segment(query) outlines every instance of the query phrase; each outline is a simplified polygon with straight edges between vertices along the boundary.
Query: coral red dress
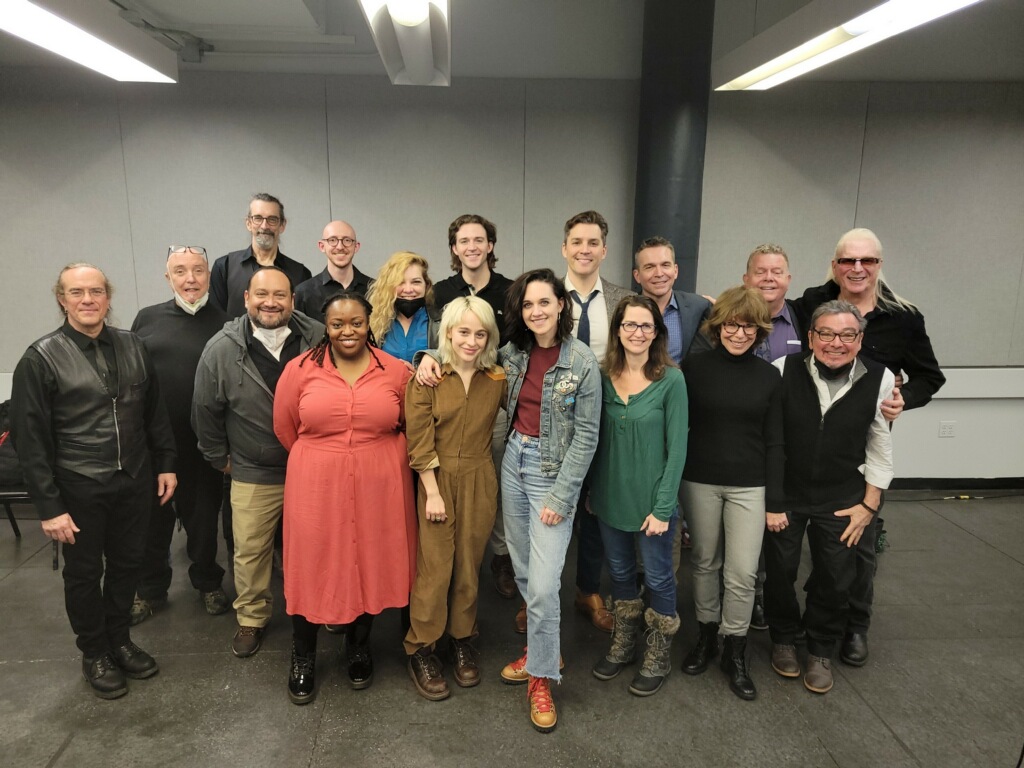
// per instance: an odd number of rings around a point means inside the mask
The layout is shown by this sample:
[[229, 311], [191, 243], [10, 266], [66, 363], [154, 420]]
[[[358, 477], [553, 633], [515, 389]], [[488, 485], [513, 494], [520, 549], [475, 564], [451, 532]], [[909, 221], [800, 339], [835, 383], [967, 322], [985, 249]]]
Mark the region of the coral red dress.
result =
[[407, 606], [415, 574], [417, 534], [412, 478], [404, 432], [404, 395], [410, 373], [401, 361], [377, 349], [374, 358], [352, 388], [336, 371], [328, 354], [323, 367], [301, 356], [287, 364], [275, 391], [274, 430], [289, 454], [285, 484], [283, 544], [284, 588], [288, 615], [300, 615], [315, 624], [346, 624], [364, 613], [377, 614], [385, 608]]

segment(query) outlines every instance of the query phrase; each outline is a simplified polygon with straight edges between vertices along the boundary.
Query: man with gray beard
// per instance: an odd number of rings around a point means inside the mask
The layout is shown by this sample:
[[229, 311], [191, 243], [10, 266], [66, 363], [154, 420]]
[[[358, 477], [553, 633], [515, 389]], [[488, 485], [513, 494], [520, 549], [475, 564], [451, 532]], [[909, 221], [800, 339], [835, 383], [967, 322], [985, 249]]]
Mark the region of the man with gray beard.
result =
[[279, 251], [280, 239], [285, 230], [287, 222], [281, 200], [267, 193], [257, 193], [251, 200], [245, 221], [247, 230], [251, 233], [251, 245], [245, 249], [229, 253], [217, 259], [211, 270], [210, 295], [216, 305], [233, 317], [238, 317], [246, 312], [243, 295], [251, 277], [261, 267], [274, 266], [285, 272], [294, 287], [311, 278], [312, 274], [305, 265], [286, 256]]
[[264, 629], [272, 615], [271, 579], [274, 535], [282, 515], [287, 454], [273, 431], [273, 404], [277, 383], [286, 364], [323, 338], [325, 326], [293, 310], [294, 290], [286, 272], [275, 266], [260, 268], [251, 278], [244, 296], [246, 314], [226, 324], [206, 345], [197, 368], [191, 418], [201, 454], [216, 469], [231, 476], [232, 525], [234, 534], [234, 576], [237, 598], [234, 603], [238, 627], [230, 647], [239, 659], [254, 655], [261, 646]]

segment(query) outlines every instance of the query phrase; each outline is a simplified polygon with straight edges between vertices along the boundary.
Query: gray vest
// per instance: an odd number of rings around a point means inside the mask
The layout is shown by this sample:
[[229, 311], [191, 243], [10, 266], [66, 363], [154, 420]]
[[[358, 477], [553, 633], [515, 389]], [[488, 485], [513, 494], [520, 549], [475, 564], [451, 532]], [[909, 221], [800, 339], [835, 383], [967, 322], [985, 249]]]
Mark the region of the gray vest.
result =
[[140, 341], [127, 331], [108, 328], [116, 355], [119, 384], [117, 393], [108, 393], [95, 369], [78, 346], [59, 329], [31, 345], [50, 367], [56, 379], [57, 389], [52, 405], [52, 418], [56, 467], [107, 483], [119, 469], [136, 478], [149, 459], [145, 426], [145, 397], [149, 385]]

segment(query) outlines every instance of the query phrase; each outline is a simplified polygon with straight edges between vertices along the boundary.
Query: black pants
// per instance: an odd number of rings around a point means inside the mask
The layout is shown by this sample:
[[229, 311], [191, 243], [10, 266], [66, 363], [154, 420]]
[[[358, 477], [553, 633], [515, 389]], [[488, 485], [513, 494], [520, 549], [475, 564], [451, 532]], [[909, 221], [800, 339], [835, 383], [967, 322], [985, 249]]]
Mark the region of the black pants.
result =
[[150, 466], [147, 461], [136, 479], [121, 470], [106, 484], [73, 473], [61, 472], [55, 476], [62, 500], [79, 530], [75, 535], [76, 543], [63, 545], [66, 610], [80, 650], [88, 657], [94, 657], [129, 642], [130, 610], [136, 590], [152, 503], [156, 488]]
[[[877, 569], [876, 543], [883, 526], [883, 520], [877, 514], [864, 532], [857, 546], [857, 559], [855, 580], [851, 589], [849, 617], [846, 631], [867, 634], [871, 621], [873, 598], [873, 582]], [[879, 505], [880, 511], [884, 500]]]
[[176, 519], [180, 519], [186, 533], [186, 551], [191, 562], [189, 576], [192, 586], [201, 592], [208, 592], [221, 588], [225, 571], [216, 561], [219, 514], [223, 484], [222, 474], [210, 466], [194, 447], [190, 448], [178, 443], [177, 475], [178, 483], [172, 503], [160, 507], [155, 495], [138, 589], [139, 596], [147, 600], [166, 598], [172, 578], [170, 562], [170, 547]]
[[605, 556], [604, 546], [597, 517], [586, 510], [584, 503], [590, 489], [583, 487], [577, 509], [577, 572], [576, 585], [583, 594], [594, 594], [600, 592], [601, 571]]
[[[807, 633], [809, 654], [831, 658], [836, 644], [846, 631], [851, 591], [856, 575], [857, 548], [848, 546], [839, 540], [848, 525], [848, 518], [839, 518], [830, 512], [806, 514], [789, 512], [789, 526], [779, 532], [766, 534], [764, 545], [766, 565], [765, 610], [773, 643], [791, 645], [802, 623]], [[795, 587], [800, 561], [802, 541], [806, 530], [812, 558], [812, 573], [805, 585], [806, 601], [802, 622]]]

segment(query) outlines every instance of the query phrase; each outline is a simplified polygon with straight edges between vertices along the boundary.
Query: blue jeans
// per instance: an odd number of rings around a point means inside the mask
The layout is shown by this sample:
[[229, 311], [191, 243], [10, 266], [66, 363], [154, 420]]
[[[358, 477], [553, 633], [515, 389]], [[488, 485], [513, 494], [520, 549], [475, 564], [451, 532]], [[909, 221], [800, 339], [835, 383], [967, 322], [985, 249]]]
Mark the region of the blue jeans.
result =
[[560, 680], [559, 666], [560, 648], [560, 586], [566, 553], [572, 532], [572, 521], [568, 519], [550, 527], [539, 520], [544, 501], [555, 480], [542, 476], [540, 468], [540, 440], [513, 431], [508, 442], [502, 465], [502, 505], [507, 545], [516, 577], [516, 583], [527, 605], [527, 671], [531, 676]]
[[669, 531], [659, 536], [647, 536], [646, 532], [622, 531], [599, 520], [599, 524], [612, 584], [612, 596], [614, 600], [628, 600], [640, 597], [636, 582], [637, 562], [636, 549], [639, 545], [644, 565], [644, 580], [650, 595], [650, 606], [657, 613], [668, 616], [676, 616], [676, 586], [673, 565], [673, 540], [678, 521], [678, 514], [674, 514], [669, 523]]

